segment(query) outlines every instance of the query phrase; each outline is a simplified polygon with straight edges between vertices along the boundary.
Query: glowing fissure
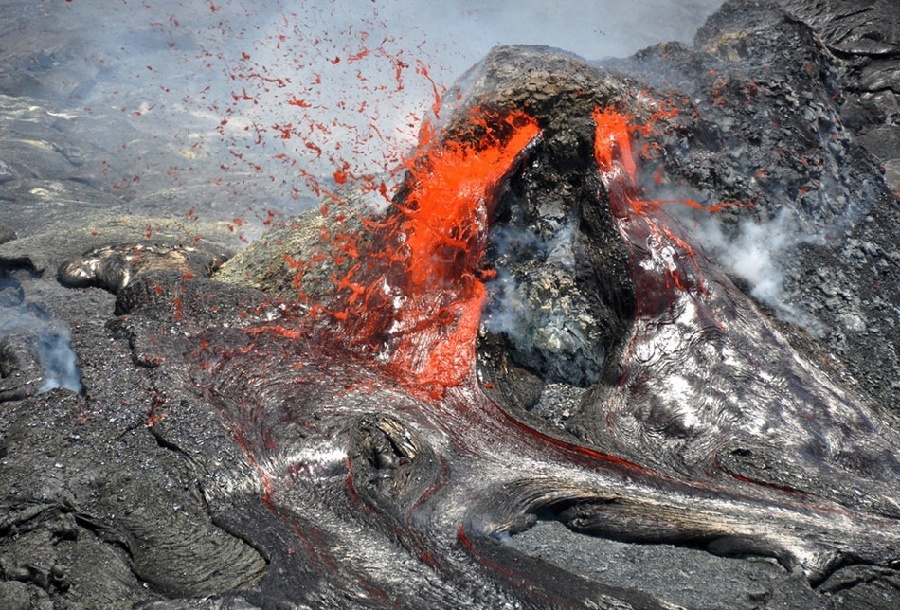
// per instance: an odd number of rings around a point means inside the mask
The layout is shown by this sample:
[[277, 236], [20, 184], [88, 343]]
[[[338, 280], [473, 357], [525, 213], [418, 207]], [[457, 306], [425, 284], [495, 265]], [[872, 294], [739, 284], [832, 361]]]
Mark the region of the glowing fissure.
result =
[[[474, 364], [478, 326], [486, 295], [480, 267], [487, 240], [487, 231], [495, 194], [513, 168], [517, 158], [541, 130], [534, 119], [520, 112], [496, 113], [476, 107], [466, 118], [464, 129], [442, 138], [426, 122], [415, 154], [405, 162], [407, 177], [393, 200], [384, 223], [364, 222], [368, 235], [352, 235], [323, 229], [322, 237], [338, 252], [331, 259], [336, 266], [351, 261], [348, 271], [331, 277], [338, 296], [327, 305], [311, 302], [314, 311], [324, 314], [336, 338], [356, 351], [375, 357], [401, 382], [437, 399], [445, 388], [460, 384], [470, 373]], [[317, 261], [298, 262], [298, 287], [307, 268]]]

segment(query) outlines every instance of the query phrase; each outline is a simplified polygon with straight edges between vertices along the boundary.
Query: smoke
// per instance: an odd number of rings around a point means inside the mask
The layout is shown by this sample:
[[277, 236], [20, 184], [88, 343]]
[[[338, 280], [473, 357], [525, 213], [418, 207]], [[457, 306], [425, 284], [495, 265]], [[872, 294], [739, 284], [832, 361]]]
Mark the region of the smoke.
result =
[[46, 44], [47, 38], [75, 37], [82, 45], [74, 52], [53, 54], [56, 76], [64, 75], [71, 85], [57, 88], [78, 106], [66, 115], [104, 142], [111, 154], [102, 170], [109, 187], [136, 199], [149, 189], [166, 188], [177, 196], [199, 180], [204, 188], [198, 200], [185, 203], [198, 213], [229, 217], [263, 205], [294, 213], [314, 204], [324, 192], [346, 181], [390, 182], [405, 153], [413, 147], [422, 119], [437, 108], [436, 98], [495, 44], [543, 44], [561, 47], [588, 58], [629, 55], [643, 46], [665, 40], [687, 40], [722, 0], [652, 0], [641, 4], [609, 0], [517, 1], [458, 0], [436, 3], [396, 0], [275, 1], [263, 3], [240, 0], [75, 0], [65, 3], [40, 3], [42, 36], [35, 44]]

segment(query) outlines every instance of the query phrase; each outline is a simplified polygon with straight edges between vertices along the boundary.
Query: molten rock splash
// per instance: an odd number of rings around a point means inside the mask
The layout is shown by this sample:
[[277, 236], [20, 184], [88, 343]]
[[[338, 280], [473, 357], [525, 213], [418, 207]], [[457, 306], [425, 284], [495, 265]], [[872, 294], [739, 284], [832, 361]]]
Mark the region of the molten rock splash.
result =
[[[400, 382], [438, 398], [446, 387], [458, 385], [471, 373], [480, 316], [485, 298], [482, 263], [490, 218], [495, 214], [494, 205], [521, 152], [540, 134], [536, 121], [522, 112], [497, 113], [481, 108], [471, 109], [459, 133], [438, 137], [430, 123], [424, 126], [418, 151], [406, 162], [408, 177], [384, 219], [365, 220], [358, 230], [333, 235], [325, 228], [319, 234], [331, 253], [318, 253], [295, 265], [300, 269], [291, 284], [299, 288], [301, 296], [321, 320], [330, 338], [352, 352], [378, 362]], [[329, 274], [329, 284], [309, 287], [305, 275], [314, 275], [319, 262], [341, 270]], [[298, 333], [279, 325], [275, 332], [296, 337]], [[339, 209], [347, 205], [337, 199]]]

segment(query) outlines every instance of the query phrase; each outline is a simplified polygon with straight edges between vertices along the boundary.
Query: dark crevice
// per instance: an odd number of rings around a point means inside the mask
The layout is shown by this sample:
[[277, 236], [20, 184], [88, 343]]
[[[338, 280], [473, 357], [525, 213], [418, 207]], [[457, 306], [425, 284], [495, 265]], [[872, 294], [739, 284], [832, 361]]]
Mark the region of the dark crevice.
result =
[[188, 459], [189, 461], [192, 460], [190, 454], [173, 442], [164, 437], [156, 426], [149, 426], [148, 429], [150, 433], [159, 447], [165, 449], [172, 451]]
[[15, 256], [6, 258], [0, 258], [0, 274], [5, 275], [11, 272], [20, 271], [24, 271], [28, 272], [31, 278], [38, 279], [44, 277], [44, 272], [36, 267], [33, 260], [29, 257], [25, 256]]
[[109, 544], [122, 550], [127, 556], [130, 563], [133, 563], [134, 557], [129, 543], [125, 537], [118, 531], [105, 525], [99, 520], [80, 512], [73, 512], [73, 515], [78, 525], [92, 532], [105, 543]]
[[272, 561], [272, 549], [265, 546], [263, 544], [254, 542], [248, 535], [247, 530], [229, 523], [227, 519], [217, 513], [210, 512], [208, 505], [205, 501], [205, 496], [200, 496], [204, 498], [205, 511], [212, 524], [234, 538], [239, 540], [248, 547], [256, 551], [263, 560], [267, 569]]

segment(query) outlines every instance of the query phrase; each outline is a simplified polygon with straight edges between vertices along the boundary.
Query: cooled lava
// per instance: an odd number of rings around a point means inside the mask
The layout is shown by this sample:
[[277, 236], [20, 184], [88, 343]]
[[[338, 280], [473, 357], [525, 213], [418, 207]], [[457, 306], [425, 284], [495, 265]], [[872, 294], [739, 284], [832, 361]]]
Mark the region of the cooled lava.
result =
[[[253, 84], [285, 90], [293, 84], [232, 49], [231, 94], [212, 130], [233, 140], [225, 162], [192, 144], [169, 170], [119, 180], [140, 140], [96, 150], [81, 142], [97, 118], [156, 116], [123, 86], [122, 109], [70, 111], [79, 91], [58, 78], [52, 53], [21, 69], [0, 70], [0, 144], [17, 162], [0, 161], [0, 205], [17, 212], [0, 218], [0, 311], [33, 324], [27, 332], [0, 324], [0, 605], [16, 607], [315, 608], [751, 608], [868, 607], [900, 603], [900, 423], [897, 418], [899, 260], [893, 232], [900, 220], [893, 179], [856, 140], [892, 155], [881, 137], [899, 118], [889, 76], [899, 63], [894, 30], [878, 32], [824, 2], [795, 1], [731, 0], [699, 30], [693, 46], [660, 43], [626, 60], [591, 62], [548, 47], [498, 46], [445, 93], [428, 69], [366, 32], [325, 61], [351, 67], [378, 58], [398, 92], [415, 76], [426, 82], [428, 117], [402, 118], [419, 140], [392, 175], [350, 163], [382, 135], [361, 102], [348, 123], [319, 121], [328, 87], [318, 76], [281, 98], [275, 126], [240, 129], [239, 108], [258, 104]], [[256, 210], [261, 236], [232, 257], [253, 229], [218, 187], [224, 171], [237, 175], [235, 193], [261, 192], [266, 154], [291, 169], [286, 147], [295, 144], [330, 167], [320, 177], [308, 168], [292, 168], [297, 182], [267, 187], [294, 194], [309, 187], [323, 200], [275, 229], [277, 212]], [[32, 350], [38, 324], [55, 324], [67, 358], [57, 361]], [[179, 49], [192, 34], [172, 20], [148, 25], [162, 47]], [[162, 201], [176, 219], [140, 216]], [[359, 70], [362, 97], [383, 93]], [[75, 376], [50, 388], [49, 379], [64, 368]], [[223, 222], [201, 221], [214, 202]], [[208, 2], [202, 12], [216, 23], [219, 3]], [[351, 146], [329, 138], [352, 127]], [[284, 13], [279, 28], [305, 18]], [[860, 15], [884, 6], [861, 1]], [[46, 92], [64, 86], [64, 100]]]

